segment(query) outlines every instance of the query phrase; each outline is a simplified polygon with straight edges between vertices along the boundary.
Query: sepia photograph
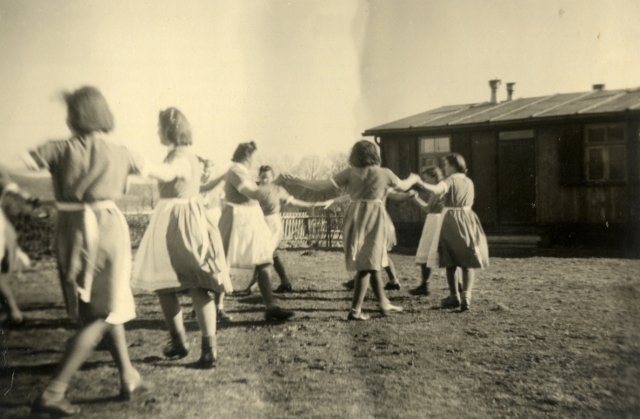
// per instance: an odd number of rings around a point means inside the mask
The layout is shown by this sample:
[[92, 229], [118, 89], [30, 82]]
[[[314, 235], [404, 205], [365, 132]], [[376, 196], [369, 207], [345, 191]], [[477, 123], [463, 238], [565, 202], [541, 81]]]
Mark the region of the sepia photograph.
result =
[[640, 418], [640, 24], [640, 2], [627, 0], [0, 0], [0, 419], [73, 417], [90, 419], [471, 418]]

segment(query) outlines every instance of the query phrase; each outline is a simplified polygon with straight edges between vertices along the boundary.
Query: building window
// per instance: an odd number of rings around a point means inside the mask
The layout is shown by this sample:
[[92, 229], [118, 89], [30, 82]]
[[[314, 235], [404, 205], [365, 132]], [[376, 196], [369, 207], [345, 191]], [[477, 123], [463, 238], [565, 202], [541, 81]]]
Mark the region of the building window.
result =
[[439, 159], [450, 153], [450, 137], [419, 137], [419, 151], [420, 171], [429, 166], [439, 166]]
[[585, 138], [584, 149], [586, 181], [623, 181], [627, 180], [627, 170], [626, 166], [627, 154], [627, 145], [625, 124], [609, 124], [607, 125], [587, 125], [585, 128]]

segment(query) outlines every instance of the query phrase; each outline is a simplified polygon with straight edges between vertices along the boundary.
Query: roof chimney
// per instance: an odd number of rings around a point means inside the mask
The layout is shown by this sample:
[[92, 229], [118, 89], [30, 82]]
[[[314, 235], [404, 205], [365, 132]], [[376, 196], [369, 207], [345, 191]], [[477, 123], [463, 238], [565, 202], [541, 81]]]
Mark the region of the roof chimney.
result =
[[593, 84], [592, 88], [593, 88], [594, 91], [601, 91], [605, 90], [605, 84]]
[[497, 101], [497, 90], [501, 83], [501, 80], [497, 79], [496, 79], [488, 81], [492, 92], [491, 93], [491, 103], [496, 105]]
[[507, 101], [512, 101], [513, 99], [514, 85], [517, 83], [513, 82], [509, 82], [511, 83], [506, 83], [508, 97], [507, 95]]

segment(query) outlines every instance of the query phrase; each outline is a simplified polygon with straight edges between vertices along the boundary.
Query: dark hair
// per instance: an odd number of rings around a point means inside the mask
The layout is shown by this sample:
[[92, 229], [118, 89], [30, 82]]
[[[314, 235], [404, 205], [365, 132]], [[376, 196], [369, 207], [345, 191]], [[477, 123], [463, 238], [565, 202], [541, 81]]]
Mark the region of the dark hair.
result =
[[466, 163], [463, 156], [461, 154], [457, 153], [452, 153], [444, 157], [444, 158], [449, 164], [455, 168], [456, 168], [457, 172], [463, 173], [467, 173], [467, 168]]
[[192, 145], [192, 139], [190, 125], [185, 116], [177, 109], [173, 107], [171, 107], [159, 113], [160, 128], [165, 135], [168, 141], [177, 146], [184, 145]]
[[232, 160], [234, 162], [241, 162], [245, 160], [251, 156], [257, 149], [255, 142], [251, 141], [250, 142], [240, 143], [236, 149], [233, 155]]
[[352, 148], [349, 159], [349, 163], [354, 167], [360, 168], [369, 166], [380, 165], [381, 161], [376, 146], [372, 142], [365, 140], [357, 141]]
[[431, 166], [424, 168], [420, 173], [425, 174], [431, 177], [436, 179], [438, 182], [442, 180], [444, 176], [442, 171], [439, 167], [435, 166]]
[[270, 172], [268, 171], [274, 172], [272, 167], [268, 165], [261, 165], [259, 169], [259, 174], [261, 174], [265, 172]]
[[114, 126], [114, 119], [105, 98], [97, 88], [90, 86], [86, 86], [78, 89], [71, 93], [67, 92], [64, 93], [64, 99], [67, 105], [67, 111], [68, 115], [67, 122], [70, 128], [77, 133], [83, 135], [95, 131], [99, 131], [107, 133], [113, 130]]

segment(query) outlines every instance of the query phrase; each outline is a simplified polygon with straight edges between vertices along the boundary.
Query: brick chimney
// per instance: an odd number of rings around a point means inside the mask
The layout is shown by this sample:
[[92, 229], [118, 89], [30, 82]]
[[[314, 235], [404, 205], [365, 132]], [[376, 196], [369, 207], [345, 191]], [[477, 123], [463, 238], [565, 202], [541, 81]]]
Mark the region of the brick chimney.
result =
[[491, 90], [491, 99], [490, 103], [495, 104], [497, 103], [497, 90], [501, 83], [501, 80], [497, 79], [493, 79], [495, 80], [490, 80], [489, 83]]
[[593, 84], [592, 87], [594, 91], [604, 91], [605, 89], [605, 84]]
[[513, 82], [509, 82], [511, 83], [506, 83], [507, 91], [507, 101], [511, 101], [513, 100], [514, 86], [517, 83]]

